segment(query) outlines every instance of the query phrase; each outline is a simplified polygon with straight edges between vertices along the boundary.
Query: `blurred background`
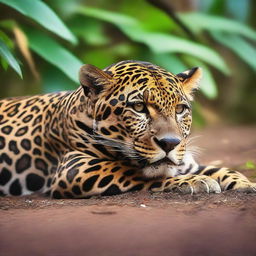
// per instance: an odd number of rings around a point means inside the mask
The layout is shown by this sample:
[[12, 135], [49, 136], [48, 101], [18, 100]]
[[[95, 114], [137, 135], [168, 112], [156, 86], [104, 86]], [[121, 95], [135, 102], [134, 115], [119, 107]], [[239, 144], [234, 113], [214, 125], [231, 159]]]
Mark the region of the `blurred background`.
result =
[[194, 126], [198, 127], [220, 123], [233, 124], [256, 124], [256, 33], [255, 29], [256, 21], [256, 1], [250, 0], [110, 0], [0, 0], [0, 98], [13, 96], [28, 95], [64, 90], [72, 90], [78, 87], [78, 70], [83, 63], [89, 63], [102, 68], [121, 60], [130, 59], [149, 61], [159, 65], [174, 73], [178, 73], [195, 66], [203, 67], [204, 74], [201, 84], [201, 89], [197, 94], [194, 106]]

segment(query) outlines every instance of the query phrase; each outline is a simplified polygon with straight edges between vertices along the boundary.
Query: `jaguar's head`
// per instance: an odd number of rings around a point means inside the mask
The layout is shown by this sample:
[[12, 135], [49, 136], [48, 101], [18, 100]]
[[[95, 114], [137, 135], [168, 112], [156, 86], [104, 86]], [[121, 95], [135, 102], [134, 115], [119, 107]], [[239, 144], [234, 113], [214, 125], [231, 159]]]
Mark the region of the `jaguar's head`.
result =
[[80, 82], [87, 97], [89, 98], [91, 106], [91, 115], [94, 120], [93, 130], [98, 136], [99, 141], [106, 145], [111, 146], [116, 150], [120, 150], [126, 156], [146, 166], [150, 166], [157, 169], [162, 166], [161, 170], [168, 166], [176, 166], [182, 164], [186, 151], [187, 138], [190, 132], [192, 119], [191, 110], [191, 102], [193, 98], [193, 91], [198, 88], [198, 83], [201, 76], [201, 68], [195, 68], [176, 75], [148, 62], [132, 61], [122, 61], [103, 70], [103, 71], [91, 65], [84, 65], [80, 71]]

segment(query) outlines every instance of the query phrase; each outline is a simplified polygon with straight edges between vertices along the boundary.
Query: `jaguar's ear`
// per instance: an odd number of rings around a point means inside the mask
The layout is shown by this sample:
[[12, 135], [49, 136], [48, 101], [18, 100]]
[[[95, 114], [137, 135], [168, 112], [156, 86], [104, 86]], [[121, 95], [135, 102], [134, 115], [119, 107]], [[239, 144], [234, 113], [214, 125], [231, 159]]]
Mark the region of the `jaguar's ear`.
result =
[[112, 77], [108, 74], [105, 72], [94, 66], [89, 64], [85, 64], [80, 68], [79, 75], [80, 84], [81, 84], [84, 90], [86, 96], [91, 95], [91, 96], [95, 96], [97, 95], [107, 87], [111, 82]]
[[183, 89], [189, 100], [193, 100], [193, 93], [199, 86], [199, 82], [202, 76], [202, 69], [198, 67], [196, 67], [189, 70], [183, 72], [176, 75], [178, 78], [182, 83]]

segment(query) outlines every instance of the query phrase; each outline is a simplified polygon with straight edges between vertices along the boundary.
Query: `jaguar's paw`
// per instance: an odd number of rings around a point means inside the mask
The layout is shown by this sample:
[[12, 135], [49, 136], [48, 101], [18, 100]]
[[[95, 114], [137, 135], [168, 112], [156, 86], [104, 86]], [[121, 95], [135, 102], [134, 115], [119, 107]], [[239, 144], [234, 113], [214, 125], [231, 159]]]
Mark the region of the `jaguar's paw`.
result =
[[203, 175], [193, 175], [191, 176], [186, 176], [177, 180], [173, 183], [172, 183], [168, 189], [171, 191], [178, 192], [184, 194], [189, 194], [208, 193], [220, 193], [221, 191], [220, 184], [219, 186], [218, 182], [211, 178], [207, 176]]

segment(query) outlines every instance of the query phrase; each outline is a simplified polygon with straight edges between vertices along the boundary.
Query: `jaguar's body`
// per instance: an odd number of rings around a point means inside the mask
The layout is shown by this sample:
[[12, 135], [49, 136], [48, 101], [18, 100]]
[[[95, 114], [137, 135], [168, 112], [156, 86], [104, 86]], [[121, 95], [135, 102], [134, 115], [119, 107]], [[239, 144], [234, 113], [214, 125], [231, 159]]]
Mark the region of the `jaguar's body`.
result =
[[93, 195], [111, 195], [134, 190], [168, 191], [173, 190], [179, 190], [186, 193], [201, 192], [219, 192], [228, 189], [237, 189], [249, 191], [255, 191], [255, 184], [248, 181], [246, 177], [239, 173], [225, 168], [201, 167], [196, 163], [187, 147], [192, 118], [191, 109], [192, 91], [197, 88], [201, 72], [200, 68], [195, 68], [186, 72], [174, 75], [157, 66], [149, 63], [136, 61], [124, 61], [111, 66], [102, 71], [90, 65], [83, 66], [80, 71], [80, 80], [81, 86], [73, 92], [64, 92], [28, 97], [5, 99], [0, 101], [0, 190], [3, 195], [23, 195], [38, 192], [43, 193], [47, 192], [55, 198], [84, 198]]

